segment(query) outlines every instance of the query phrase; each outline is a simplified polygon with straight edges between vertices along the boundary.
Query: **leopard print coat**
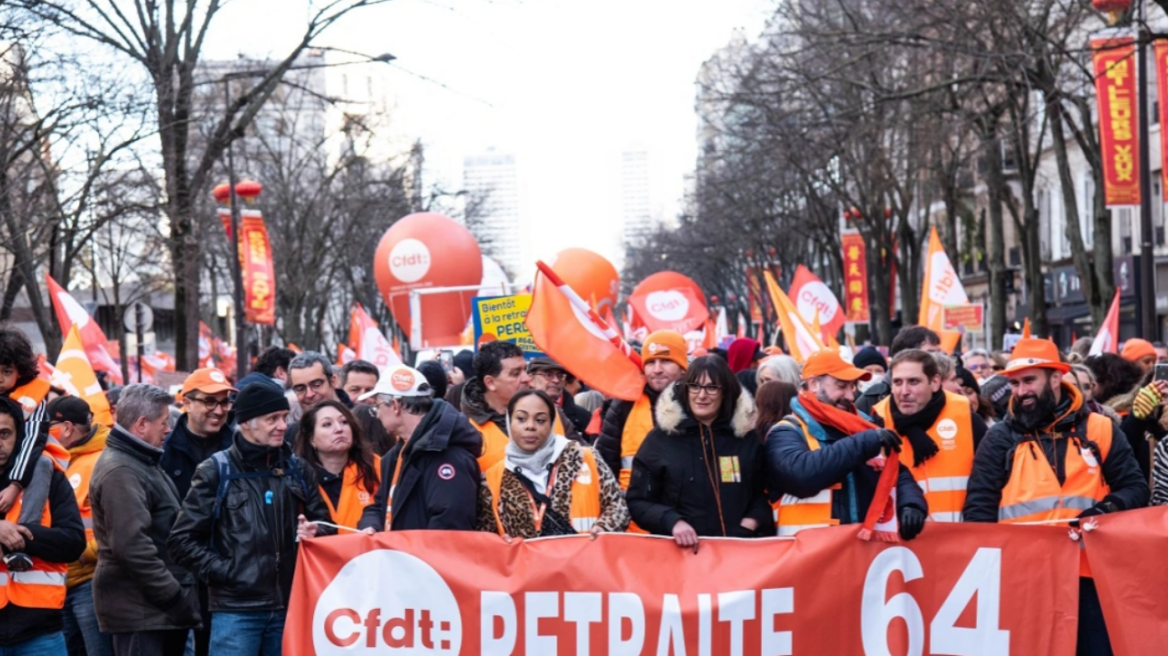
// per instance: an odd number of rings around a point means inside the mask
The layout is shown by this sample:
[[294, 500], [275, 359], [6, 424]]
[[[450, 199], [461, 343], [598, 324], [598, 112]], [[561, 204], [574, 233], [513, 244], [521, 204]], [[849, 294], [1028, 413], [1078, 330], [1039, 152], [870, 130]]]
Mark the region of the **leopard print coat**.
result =
[[[503, 474], [500, 493], [499, 515], [506, 535], [528, 539], [538, 537], [530, 498], [524, 486], [512, 472], [508, 471]], [[596, 463], [600, 478], [600, 500], [601, 512], [595, 527], [604, 532], [625, 532], [630, 522], [630, 517], [624, 496], [617, 480], [610, 469], [597, 454]], [[553, 509], [565, 519], [569, 518], [572, 485], [583, 463], [583, 449], [590, 448], [570, 441], [558, 458], [559, 469], [550, 495]], [[478, 530], [494, 533], [498, 531], [493, 509], [493, 500], [484, 475], [481, 483], [478, 506]]]

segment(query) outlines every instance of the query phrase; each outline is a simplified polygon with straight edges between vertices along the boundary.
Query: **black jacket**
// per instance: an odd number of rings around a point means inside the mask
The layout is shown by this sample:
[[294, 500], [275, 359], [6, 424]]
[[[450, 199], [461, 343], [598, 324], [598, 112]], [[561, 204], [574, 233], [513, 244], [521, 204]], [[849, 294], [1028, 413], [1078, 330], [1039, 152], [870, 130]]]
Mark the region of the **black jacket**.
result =
[[[77, 560], [85, 550], [86, 541], [83, 527], [72, 488], [63, 473], [53, 468], [48, 498], [51, 518], [51, 528], [35, 524], [23, 524], [33, 535], [33, 539], [26, 542], [23, 552], [30, 556], [54, 563], [69, 563]], [[62, 611], [58, 609], [24, 608], [10, 602], [0, 612], [0, 646], [9, 647], [43, 635], [62, 631]]]
[[874, 416], [873, 407], [882, 400], [891, 394], [890, 376], [887, 375], [874, 382], [856, 399], [855, 406], [857, 410], [869, 416]]
[[233, 426], [226, 423], [215, 435], [204, 438], [193, 434], [188, 427], [189, 415], [184, 414], [178, 421], [163, 445], [163, 453], [158, 465], [174, 483], [180, 500], [184, 499], [190, 487], [192, 478], [198, 465], [215, 453], [231, 447], [233, 434], [238, 430]]
[[[596, 451], [614, 474], [619, 474], [621, 467], [622, 437], [627, 419], [634, 406], [634, 402], [621, 400], [613, 400], [604, 413], [603, 418], [601, 432], [594, 445]], [[646, 385], [643, 392], [648, 395], [653, 409], [655, 409], [660, 395]], [[654, 412], [654, 423], [656, 418]]]
[[[972, 472], [968, 482], [966, 499], [963, 511], [964, 521], [997, 523], [1002, 491], [1009, 480], [1017, 447], [1028, 441], [1037, 441], [1054, 467], [1060, 484], [1065, 481], [1065, 461], [1069, 440], [1064, 434], [1074, 431], [1085, 438], [1087, 418], [1091, 413], [1083, 407], [1068, 414], [1053, 428], [1061, 437], [1054, 439], [1050, 433], [1027, 434], [1016, 423], [1012, 415], [991, 427], [976, 453]], [[1112, 443], [1107, 456], [1102, 463], [1102, 474], [1111, 491], [1102, 501], [1113, 502], [1120, 511], [1144, 507], [1148, 503], [1150, 495], [1147, 479], [1142, 475], [1130, 444], [1121, 430], [1111, 422]], [[1064, 409], [1070, 405], [1064, 382], [1064, 394], [1060, 408]]]
[[124, 432], [116, 425], [109, 433], [106, 446], [95, 465], [90, 488], [95, 538], [98, 544], [98, 559], [92, 584], [96, 611], [102, 631], [117, 633], [192, 628], [200, 623], [195, 579], [191, 572], [173, 561], [165, 545], [182, 504], [173, 482], [158, 466], [162, 451]]
[[579, 435], [584, 436], [591, 421], [591, 413], [576, 404], [572, 395], [565, 390], [562, 394], [562, 399], [560, 407], [563, 412], [568, 418]]
[[[799, 498], [811, 497], [836, 484], [843, 486], [832, 493], [832, 517], [842, 524], [862, 523], [875, 495], [880, 473], [866, 463], [881, 451], [878, 430], [868, 430], [849, 436], [833, 427], [815, 423], [796, 399], [792, 399], [792, 414], [807, 423], [813, 435], [822, 441], [820, 449], [811, 452], [803, 431], [790, 419], [786, 419], [771, 430], [766, 439], [768, 489], [776, 495], [790, 494]], [[897, 485], [897, 509], [911, 506], [927, 513], [927, 501], [908, 468], [901, 462]]]
[[[218, 519], [213, 516], [220, 476], [214, 459], [199, 464], [167, 544], [168, 549], [175, 561], [188, 567], [209, 587], [209, 606], [211, 611], [264, 611], [285, 609], [288, 602], [297, 554], [296, 532], [299, 514], [303, 514], [309, 521], [332, 521], [321, 495], [313, 468], [299, 458], [293, 466], [291, 450], [286, 444], [276, 449], [254, 445], [238, 434], [227, 453], [236, 472], [268, 471], [267, 477], [232, 480], [223, 499]], [[319, 525], [318, 535], [332, 534], [336, 530]], [[299, 478], [292, 473], [294, 465], [299, 470]], [[271, 502], [266, 504], [266, 495], [271, 490]]]
[[[655, 411], [657, 427], [648, 434], [634, 459], [626, 500], [634, 523], [653, 534], [670, 535], [676, 522], [683, 519], [701, 536], [720, 536], [749, 537], [774, 534], [772, 512], [764, 491], [764, 473], [762, 447], [753, 437], [754, 406], [750, 395], [742, 393], [732, 419], [717, 421], [708, 429], [689, 415], [678, 398], [679, 391], [676, 383], [662, 392]], [[747, 517], [756, 519], [759, 529], [749, 533], [739, 525]], [[717, 460], [710, 454], [708, 444], [712, 441]], [[718, 498], [711, 481], [711, 475], [718, 484]], [[699, 430], [705, 433], [705, 447]]]
[[399, 480], [393, 495], [392, 530], [475, 530], [480, 473], [477, 457], [482, 449], [482, 434], [469, 423], [467, 418], [441, 399], [435, 399], [432, 407], [407, 441], [401, 442], [385, 455], [381, 463], [383, 482], [370, 505], [365, 508], [358, 528], [384, 529], [387, 496], [399, 457], [404, 458]]

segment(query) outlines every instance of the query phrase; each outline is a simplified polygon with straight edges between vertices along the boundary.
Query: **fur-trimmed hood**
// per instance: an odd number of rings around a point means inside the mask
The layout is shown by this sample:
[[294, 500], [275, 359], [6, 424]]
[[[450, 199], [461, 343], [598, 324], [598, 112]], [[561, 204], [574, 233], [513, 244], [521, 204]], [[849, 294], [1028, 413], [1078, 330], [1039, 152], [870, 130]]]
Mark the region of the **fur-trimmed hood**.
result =
[[[690, 416], [677, 396], [677, 392], [680, 382], [667, 387], [661, 394], [654, 410], [657, 427], [665, 433], [673, 435], [679, 434], [686, 428], [685, 424], [697, 421]], [[756, 410], [753, 398], [747, 390], [743, 389], [737, 403], [730, 425], [736, 437], [742, 438], [749, 434], [754, 429]]]

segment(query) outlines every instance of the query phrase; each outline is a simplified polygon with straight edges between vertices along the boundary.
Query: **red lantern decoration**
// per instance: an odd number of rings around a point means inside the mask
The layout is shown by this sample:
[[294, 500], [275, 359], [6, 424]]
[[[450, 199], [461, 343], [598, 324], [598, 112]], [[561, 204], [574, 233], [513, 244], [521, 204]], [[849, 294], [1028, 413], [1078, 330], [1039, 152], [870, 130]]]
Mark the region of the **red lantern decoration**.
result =
[[890, 219], [892, 215], [892, 211], [891, 208], [886, 207], [884, 211], [884, 215], [886, 220]]
[[253, 203], [255, 199], [262, 191], [262, 185], [256, 181], [246, 180], [236, 184], [235, 191], [237, 195], [245, 200], [249, 204]]
[[1126, 12], [1131, 6], [1131, 0], [1093, 0], [1093, 5], [1095, 9], [1101, 12], [1118, 13]]
[[220, 203], [227, 203], [230, 196], [230, 185], [225, 182], [215, 186], [212, 191], [212, 195], [215, 200]]
[[718, 304], [720, 298], [716, 295], [714, 295], [710, 297], [710, 302], [713, 304]]
[[853, 218], [858, 219], [862, 217], [863, 216], [861, 212], [858, 208], [853, 206], [851, 209], [852, 215], [853, 213]]

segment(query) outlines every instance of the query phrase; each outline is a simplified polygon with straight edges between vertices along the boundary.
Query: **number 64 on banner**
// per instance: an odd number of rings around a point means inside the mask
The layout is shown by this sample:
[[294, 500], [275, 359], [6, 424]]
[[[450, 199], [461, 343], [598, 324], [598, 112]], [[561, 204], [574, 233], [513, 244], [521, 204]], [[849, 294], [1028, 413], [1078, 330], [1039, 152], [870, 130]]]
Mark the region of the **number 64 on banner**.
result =
[[[1010, 631], [999, 629], [1000, 613], [1001, 550], [997, 548], [979, 548], [939, 610], [929, 626], [929, 654], [941, 656], [1008, 656]], [[885, 601], [888, 580], [893, 572], [901, 572], [905, 583], [922, 578], [924, 574], [920, 561], [912, 551], [904, 547], [894, 547], [883, 551], [870, 565], [864, 584], [861, 619], [862, 642], [865, 656], [892, 656], [888, 644], [888, 625], [896, 618], [902, 618], [908, 627], [908, 656], [921, 656], [925, 645], [925, 626], [921, 608], [909, 592], [901, 592]], [[956, 627], [956, 623], [976, 592], [977, 599], [975, 628]]]

